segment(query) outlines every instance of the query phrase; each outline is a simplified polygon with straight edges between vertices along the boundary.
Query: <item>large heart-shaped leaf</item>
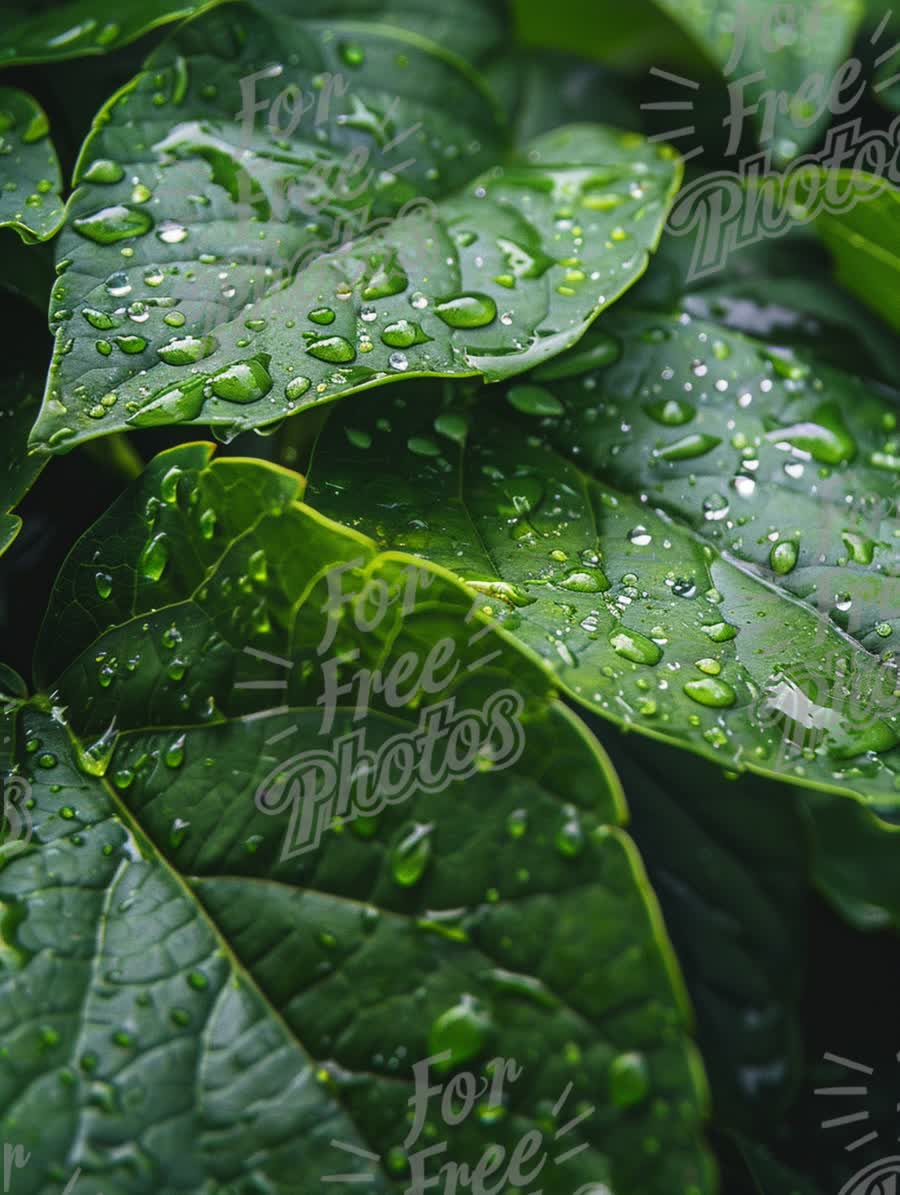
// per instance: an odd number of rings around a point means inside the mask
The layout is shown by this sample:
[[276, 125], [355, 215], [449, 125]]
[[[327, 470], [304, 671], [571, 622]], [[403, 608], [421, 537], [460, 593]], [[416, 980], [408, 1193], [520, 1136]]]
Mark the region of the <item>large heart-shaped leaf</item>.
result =
[[887, 815], [897, 815], [900, 762], [895, 651], [900, 593], [898, 561], [896, 405], [852, 377], [682, 315], [676, 319], [616, 310], [578, 349], [537, 372], [543, 383], [515, 386], [492, 403], [480, 394], [468, 421], [464, 405], [424, 393], [368, 410], [357, 402], [326, 430], [313, 461], [313, 501], [323, 512], [370, 532], [381, 542], [436, 560], [484, 592], [502, 624], [535, 649], [574, 697], [601, 714], [734, 767], [863, 797]]
[[[510, 157], [505, 152], [506, 132], [490, 94], [464, 63], [418, 37], [388, 27], [354, 22], [279, 19], [229, 7], [190, 24], [103, 112], [85, 148], [60, 254], [65, 264], [51, 307], [58, 341], [35, 442], [57, 448], [127, 427], [197, 421], [242, 431], [351, 391], [421, 374], [502, 378], [525, 369], [577, 341], [594, 317], [644, 271], [681, 173], [672, 151], [600, 127], [577, 126], [540, 138]], [[291, 109], [277, 97], [291, 83], [312, 108], [288, 135]]]
[[49, 136], [49, 126], [45, 113], [31, 96], [17, 88], [1, 87], [0, 92], [0, 196], [0, 227], [12, 227], [24, 241], [44, 240], [52, 236], [62, 224], [64, 213], [60, 195], [62, 181], [59, 163]]
[[[448, 1153], [421, 1160], [430, 1175], [450, 1159], [474, 1165], [489, 1147], [511, 1149], [531, 1131], [550, 1152], [540, 1184], [555, 1195], [604, 1186], [626, 1193], [714, 1190], [712, 1170], [695, 1134], [704, 1103], [702, 1077], [688, 1041], [680, 983], [634, 848], [622, 831], [619, 786], [597, 742], [554, 696], [538, 663], [473, 612], [471, 596], [452, 578], [337, 527], [297, 502], [299, 477], [236, 457], [209, 464], [209, 446], [190, 445], [164, 453], [76, 546], [59, 578], [38, 652], [38, 670], [54, 696], [20, 707], [16, 758], [33, 786], [33, 845], [0, 872], [6, 919], [2, 989], [4, 1130], [33, 1154], [33, 1191], [48, 1173], [81, 1173], [104, 1192], [260, 1191], [306, 1195], [335, 1173], [385, 1192], [406, 1189], [418, 1143], [409, 1115], [414, 1064], [448, 1050], [432, 1080], [514, 1057], [522, 1075], [502, 1099], [444, 1126], [433, 1103], [425, 1139]], [[344, 774], [351, 808], [324, 807], [313, 835], [284, 840], [295, 789], [302, 815], [314, 798], [315, 763], [304, 772], [297, 754], [377, 750], [422, 727], [435, 693], [461, 715], [507, 695], [506, 720], [458, 744], [456, 779], [443, 789], [437, 771], [407, 791], [359, 765]], [[442, 641], [441, 659], [414, 677], [403, 660], [420, 661]], [[324, 680], [330, 658], [342, 664], [333, 677], [350, 687], [335, 696]], [[376, 666], [389, 684], [352, 692]], [[427, 760], [436, 769], [448, 764], [437, 735]], [[334, 601], [334, 579], [352, 604]]]

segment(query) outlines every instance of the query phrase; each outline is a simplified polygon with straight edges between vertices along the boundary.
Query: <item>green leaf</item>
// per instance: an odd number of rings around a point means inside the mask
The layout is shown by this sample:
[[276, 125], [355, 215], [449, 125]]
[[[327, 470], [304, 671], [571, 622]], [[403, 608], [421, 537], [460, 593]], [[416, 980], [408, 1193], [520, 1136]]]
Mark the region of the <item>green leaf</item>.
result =
[[54, 235], [64, 220], [64, 211], [60, 196], [62, 181], [59, 163], [49, 136], [49, 124], [45, 113], [31, 96], [17, 88], [1, 87], [0, 92], [0, 160], [0, 228], [12, 227], [24, 241], [43, 241]]
[[658, 11], [650, 0], [634, 0], [626, 5], [613, 0], [564, 0], [552, 6], [537, 0], [514, 0], [513, 7], [518, 41], [540, 51], [552, 49], [608, 61], [645, 63], [661, 56], [694, 64], [699, 58], [691, 40], [681, 32], [681, 28], [659, 20]]
[[[801, 224], [775, 239], [762, 238], [727, 253], [716, 271], [691, 278], [691, 261], [697, 245], [694, 237], [663, 234], [652, 268], [625, 297], [625, 304], [638, 310], [658, 310], [670, 315], [680, 311], [777, 344], [814, 354], [821, 361], [892, 384], [900, 374], [900, 345], [893, 330], [872, 316], [872, 312], [834, 282], [829, 254], [818, 244], [814, 231]], [[743, 220], [749, 208], [746, 203], [735, 219]]]
[[[708, 762], [677, 753], [675, 749], [618, 732], [589, 718], [609, 753], [622, 782], [631, 815], [630, 824], [663, 913], [696, 1012], [698, 1041], [710, 1080], [716, 1127], [742, 1130], [757, 1140], [771, 1140], [783, 1127], [792, 1099], [802, 1052], [801, 1002], [807, 974], [810, 850], [805, 811], [778, 785], [755, 776], [729, 777]], [[840, 798], [830, 799], [843, 809], [857, 803]]]
[[25, 243], [17, 236], [10, 232], [0, 235], [0, 244], [4, 254], [5, 275], [0, 281], [0, 287], [24, 298], [39, 312], [40, 319], [44, 321], [49, 298], [55, 279], [52, 246], [47, 243]]
[[[600, 1183], [625, 1194], [715, 1189], [711, 1164], [696, 1137], [705, 1102], [702, 1072], [685, 1034], [687, 1016], [679, 978], [636, 852], [619, 825], [623, 810], [618, 782], [598, 743], [555, 697], [538, 663], [472, 612], [472, 597], [449, 576], [337, 527], [297, 501], [299, 477], [236, 457], [209, 464], [209, 447], [189, 444], [161, 455], [73, 550], [62, 569], [41, 639], [38, 670], [53, 691], [53, 717], [40, 697], [20, 713], [16, 758], [34, 788], [32, 848], [0, 870], [6, 968], [0, 976], [6, 1066], [0, 1072], [0, 1100], [15, 1102], [15, 1138], [33, 1153], [35, 1173], [79, 1168], [98, 1189], [314, 1192], [329, 1173], [368, 1174], [374, 1191], [401, 1191], [410, 1181], [405, 1155], [414, 1064], [450, 1048], [454, 1069], [481, 1072], [491, 1058], [516, 1058], [522, 1082], [507, 1085], [505, 1104], [446, 1127], [432, 1102], [428, 1144], [448, 1141], [448, 1159], [474, 1164], [492, 1143], [511, 1149], [530, 1130], [588, 1148], [543, 1168], [541, 1187], [554, 1195]], [[340, 657], [343, 683], [377, 665], [387, 677], [410, 651], [419, 665], [442, 638], [452, 646], [431, 674], [458, 710], [480, 710], [506, 688], [516, 699], [502, 733], [466, 738], [462, 766], [481, 750], [482, 765], [441, 791], [420, 791], [335, 818], [323, 802], [317, 849], [289, 852], [287, 802], [316, 776], [298, 762], [298, 751], [325, 756], [339, 739], [373, 751], [422, 725], [430, 701], [425, 671], [398, 679], [416, 698], [376, 689], [354, 719], [358, 690], [329, 699], [322, 665]], [[353, 603], [332, 618], [327, 601], [335, 579]], [[362, 804], [373, 775], [357, 773], [351, 799]]]
[[[728, 84], [733, 108], [753, 115], [763, 147], [773, 150], [777, 164], [787, 161], [815, 141], [832, 116], [827, 105], [830, 88], [839, 84], [836, 100], [845, 105], [859, 83], [851, 71], [845, 71], [854, 35], [864, 10], [860, 0], [831, 0], [819, 5], [787, 7], [779, 0], [759, 0], [750, 7], [739, 0], [654, 0], [658, 7], [681, 27], [723, 71]], [[692, 98], [685, 92], [676, 97], [683, 101]]]
[[838, 800], [826, 794], [806, 794], [806, 801], [814, 845], [815, 880], [822, 893], [855, 928], [866, 931], [900, 928], [900, 873], [897, 866], [900, 827], [887, 825], [858, 803]]
[[[0, 42], [0, 64], [52, 61], [108, 53], [163, 25], [197, 15], [215, 7], [221, 0], [125, 0], [115, 7], [116, 20], [110, 20], [110, 9], [94, 0], [72, 0], [50, 6], [43, 3], [37, 16], [32, 8], [20, 4]], [[303, 8], [303, 18], [328, 19], [336, 15], [383, 21], [428, 36], [456, 52], [473, 56], [488, 52], [500, 42], [506, 29], [502, 5], [494, 5], [482, 0], [456, 0], [452, 10], [437, 0], [343, 0], [339, 5], [327, 0], [307, 0]], [[260, 0], [259, 11], [293, 16], [295, 10], [288, 0]]]
[[11, 513], [39, 476], [48, 458], [44, 455], [27, 455], [26, 448], [28, 435], [40, 404], [39, 389], [22, 373], [5, 380], [0, 407], [0, 502], [0, 556], [4, 553], [16, 538], [21, 528], [21, 518]]
[[[623, 76], [581, 57], [546, 50], [541, 52], [520, 51], [508, 53], [494, 61], [486, 74], [489, 83], [509, 114], [515, 142], [520, 144], [562, 125], [578, 122], [587, 113], [602, 113], [605, 124], [624, 129], [640, 127], [639, 107], [624, 93]], [[560, 86], [561, 77], [565, 79], [565, 86]]]
[[900, 762], [895, 642], [898, 631], [897, 407], [858, 380], [683, 315], [677, 319], [616, 310], [579, 347], [491, 402], [481, 394], [472, 408], [422, 392], [413, 403], [354, 404], [329, 423], [313, 461], [311, 499], [324, 513], [373, 534], [378, 541], [435, 560], [481, 590], [501, 623], [539, 653], [566, 690], [585, 706], [650, 736], [677, 744], [733, 768], [863, 797], [885, 815], [897, 816]]
[[40, 4], [37, 8], [23, 4], [9, 6], [5, 26], [0, 41], [0, 64], [8, 65], [60, 60], [76, 57], [109, 53], [161, 25], [193, 15], [210, 7], [209, 3], [186, 0], [120, 0], [114, 10], [94, 0], [70, 0], [60, 4]]
[[[372, 24], [264, 19], [229, 5], [182, 30], [157, 61], [109, 103], [85, 147], [59, 253], [66, 265], [51, 306], [58, 344], [34, 441], [65, 450], [80, 441], [125, 428], [180, 422], [212, 424], [234, 434], [353, 391], [419, 375], [509, 377], [564, 349], [644, 271], [680, 177], [680, 164], [667, 147], [651, 147], [639, 136], [586, 125], [559, 130], [506, 155], [506, 133], [489, 92], [463, 62], [415, 36]], [[269, 114], [286, 123], [290, 111], [275, 102], [290, 80], [315, 107], [288, 137], [274, 137], [263, 123]], [[255, 78], [255, 72], [292, 54], [300, 60], [277, 77]], [[355, 162], [348, 185], [365, 192], [342, 198], [332, 178]], [[254, 129], [234, 114], [243, 95], [248, 122], [260, 110]], [[243, 41], [235, 45], [234, 12], [242, 13]], [[319, 175], [322, 194], [309, 190]]]
[[841, 171], [830, 173], [845, 189], [852, 181], [862, 194], [842, 211], [823, 211], [817, 218], [814, 225], [833, 255], [838, 280], [896, 329], [900, 329], [900, 191], [883, 180], [869, 175]]

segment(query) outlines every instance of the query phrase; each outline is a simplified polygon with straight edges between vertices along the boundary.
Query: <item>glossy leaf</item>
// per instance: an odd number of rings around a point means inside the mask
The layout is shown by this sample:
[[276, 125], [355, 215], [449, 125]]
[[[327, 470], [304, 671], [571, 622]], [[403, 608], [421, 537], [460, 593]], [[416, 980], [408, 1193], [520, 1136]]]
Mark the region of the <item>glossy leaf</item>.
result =
[[[855, 90], [856, 76], [844, 69], [863, 10], [860, 0], [829, 0], [819, 5], [785, 7], [781, 0], [757, 0], [752, 6], [737, 0], [654, 0], [658, 7], [685, 30], [722, 70], [732, 92], [732, 108], [743, 109], [755, 120], [763, 148], [773, 150], [776, 165], [783, 163], [814, 142], [831, 117], [825, 101], [836, 79], [842, 81], [834, 103], [846, 103]], [[673, 100], [692, 102], [695, 97], [677, 86], [673, 88]]]
[[683, 315], [676, 319], [610, 312], [602, 331], [491, 403], [482, 395], [470, 411], [423, 392], [411, 403], [355, 404], [327, 427], [313, 462], [311, 500], [327, 514], [374, 534], [379, 541], [436, 560], [479, 589], [501, 623], [532, 647], [578, 702], [652, 737], [678, 744], [733, 768], [861, 796], [887, 816], [896, 816], [898, 803], [898, 704], [894, 641], [898, 633], [897, 407], [857, 380]]
[[815, 853], [815, 880], [822, 892], [848, 921], [858, 929], [869, 931], [900, 928], [900, 873], [897, 868], [900, 828], [886, 825], [864, 807], [855, 802], [844, 802], [824, 794], [807, 794], [807, 805]]
[[[112, 19], [110, 9], [94, 0], [71, 0], [55, 5], [41, 4], [39, 12], [20, 4], [0, 39], [0, 64], [21, 64], [109, 53], [160, 26], [197, 15], [217, 5], [218, 0], [125, 0], [117, 5]], [[456, 52], [474, 56], [489, 51], [502, 36], [505, 26], [501, 7], [481, 0], [457, 0], [452, 17], [446, 6], [431, 0], [344, 0], [338, 5], [321, 0], [304, 3], [303, 13], [306, 18], [329, 18], [338, 14], [383, 22], [428, 35]], [[295, 11], [286, 0], [259, 2], [261, 12], [280, 11], [289, 15]]]
[[[802, 997], [807, 974], [810, 845], [801, 789], [793, 801], [782, 786], [751, 775], [736, 778], [707, 763], [630, 734], [621, 734], [591, 718], [620, 776], [631, 815], [630, 829], [638, 843], [682, 968], [697, 1016], [698, 1040], [709, 1075], [717, 1126], [751, 1134], [754, 1140], [771, 1140], [786, 1120], [802, 1055]], [[841, 809], [856, 802], [830, 798]]]
[[[85, 148], [60, 254], [66, 264], [51, 306], [58, 343], [35, 441], [60, 450], [110, 431], [178, 422], [215, 424], [231, 434], [357, 390], [423, 374], [506, 378], [565, 348], [642, 273], [660, 232], [681, 169], [670, 150], [649, 146], [638, 136], [585, 125], [556, 131], [507, 156], [503, 124], [485, 87], [460, 60], [409, 34], [376, 25], [257, 18], [242, 8], [244, 39], [236, 48], [231, 7], [189, 25], [148, 70], [112, 100]], [[273, 136], [262, 121], [272, 114], [283, 129], [290, 113], [278, 98], [290, 79], [314, 108], [289, 136]], [[241, 95], [250, 122], [258, 105], [264, 115], [251, 130], [235, 112]], [[276, 60], [284, 69], [245, 83]]]
[[[893, 384], [900, 375], [900, 344], [894, 331], [834, 280], [831, 256], [808, 225], [795, 225], [779, 237], [754, 240], [726, 253], [718, 269], [701, 277], [691, 277], [690, 262], [697, 246], [694, 235], [663, 235], [652, 267], [622, 301], [639, 311], [657, 310], [667, 315], [685, 313], [802, 353], [851, 373]], [[749, 210], [745, 204], [735, 216], [741, 222]]]
[[0, 406], [0, 556], [7, 550], [21, 529], [21, 519], [12, 512], [42, 471], [47, 458], [36, 455], [27, 455], [26, 448], [28, 435], [39, 406], [39, 391], [32, 380], [21, 374], [5, 380]]
[[[16, 758], [33, 785], [33, 846], [0, 871], [0, 895], [7, 911], [1, 1014], [6, 1066], [0, 1070], [0, 1104], [14, 1112], [16, 1136], [37, 1160], [36, 1175], [58, 1165], [107, 1190], [181, 1191], [216, 1184], [238, 1191], [313, 1192], [330, 1173], [367, 1175], [374, 1191], [399, 1191], [409, 1184], [406, 1138], [414, 1063], [449, 1048], [455, 1072], [514, 1056], [524, 1073], [503, 1104], [444, 1127], [433, 1107], [428, 1141], [448, 1140], [447, 1158], [474, 1165], [491, 1143], [511, 1149], [529, 1130], [585, 1149], [546, 1163], [540, 1183], [554, 1195], [599, 1182], [624, 1193], [713, 1190], [713, 1173], [696, 1135], [705, 1097], [678, 979], [637, 854], [622, 830], [619, 785], [598, 743], [556, 699], [538, 662], [472, 614], [472, 596], [441, 570], [422, 570], [297, 504], [299, 477], [236, 458], [210, 464], [208, 446], [190, 445], [164, 453], [76, 546], [60, 575], [39, 650], [39, 672], [54, 694], [54, 716], [40, 696], [18, 711]], [[284, 855], [287, 810], [275, 807], [299, 751], [328, 751], [343, 732], [362, 731], [369, 751], [423, 724], [423, 672], [401, 703], [376, 691], [355, 722], [356, 692], [325, 705], [322, 643], [332, 632], [334, 657], [389, 672], [410, 650], [419, 662], [440, 638], [449, 639], [458, 669], [448, 671], [440, 699], [474, 711], [506, 688], [521, 705], [506, 727], [522, 752], [504, 755], [499, 727], [482, 742], [482, 766], [442, 791], [417, 792], [361, 817], [323, 815], [316, 849]], [[356, 603], [330, 618], [328, 572], [341, 565], [340, 587]], [[393, 602], [377, 623], [370, 601], [384, 583]], [[276, 799], [263, 812], [259, 787]]]
[[64, 212], [60, 194], [62, 183], [60, 167], [55, 150], [49, 138], [49, 125], [45, 113], [31, 96], [17, 88], [1, 87], [0, 92], [0, 221], [0, 228], [12, 227], [24, 241], [44, 240], [54, 235], [63, 222]]
[[0, 65], [17, 65], [107, 53], [132, 41], [156, 27], [201, 12], [209, 4], [186, 0], [124, 0], [112, 10], [94, 0], [70, 0], [60, 4], [41, 4], [38, 9], [21, 3], [10, 7], [0, 40]]
[[[856, 184], [861, 194], [859, 199], [840, 212], [821, 212], [814, 225], [834, 257], [837, 277], [841, 283], [896, 329], [900, 329], [900, 191], [883, 180], [864, 175], [868, 185]], [[848, 172], [839, 172], [840, 177]]]

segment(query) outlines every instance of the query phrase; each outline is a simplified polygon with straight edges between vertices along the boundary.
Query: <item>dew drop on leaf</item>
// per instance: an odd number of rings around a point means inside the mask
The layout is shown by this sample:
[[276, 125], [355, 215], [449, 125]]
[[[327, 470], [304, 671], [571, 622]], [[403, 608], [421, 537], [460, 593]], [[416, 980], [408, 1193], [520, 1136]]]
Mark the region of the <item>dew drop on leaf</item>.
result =
[[409, 829], [391, 851], [390, 859], [391, 873], [395, 882], [404, 887], [416, 885], [422, 877], [430, 859], [432, 851], [431, 835], [433, 830], [433, 823], [423, 824], [418, 823]]
[[493, 1028], [489, 1010], [481, 1001], [469, 994], [463, 994], [458, 1003], [436, 1018], [429, 1031], [428, 1047], [429, 1055], [435, 1056], [449, 1051], [449, 1057], [435, 1064], [435, 1070], [448, 1071], [477, 1056], [484, 1048]]

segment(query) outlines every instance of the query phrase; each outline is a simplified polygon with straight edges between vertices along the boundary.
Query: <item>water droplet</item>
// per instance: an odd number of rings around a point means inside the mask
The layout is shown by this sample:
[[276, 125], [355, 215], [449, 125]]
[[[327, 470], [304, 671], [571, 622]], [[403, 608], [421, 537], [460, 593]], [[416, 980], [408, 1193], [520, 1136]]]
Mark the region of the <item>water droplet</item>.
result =
[[714, 642], [719, 643], [729, 641], [735, 638], [738, 632], [737, 628], [726, 622], [718, 622], [701, 628], [706, 635]]
[[154, 537], [145, 545], [138, 562], [138, 569], [142, 576], [149, 581], [156, 582], [160, 580], [168, 562], [169, 552], [166, 533], [160, 533]]
[[349, 66], [356, 67], [362, 66], [365, 62], [365, 52], [362, 46], [354, 42], [341, 42], [339, 49], [340, 55], [344, 63]]
[[713, 677], [704, 678], [687, 682], [683, 687], [686, 695], [699, 704], [710, 707], [723, 708], [732, 706], [736, 700], [736, 694], [733, 688], [726, 682]]
[[333, 309], [326, 307], [319, 307], [309, 312], [309, 319], [314, 322], [320, 325], [328, 325], [334, 322], [336, 317]]
[[159, 226], [156, 233], [157, 237], [166, 244], [176, 244], [185, 240], [188, 235], [187, 229], [182, 225], [176, 221], [168, 219], [162, 222]]
[[419, 343], [424, 343], [430, 340], [417, 323], [405, 319], [401, 319], [387, 325], [381, 334], [381, 340], [387, 346], [397, 348], [406, 348]]
[[141, 209], [135, 209], [119, 204], [101, 209], [87, 216], [77, 218], [72, 221], [73, 228], [82, 236], [99, 244], [110, 244], [129, 238], [145, 234], [154, 225], [150, 214]]
[[488, 325], [496, 318], [497, 310], [494, 300], [489, 296], [475, 292], [467, 294], [463, 294], [436, 304], [435, 312], [444, 323], [453, 328], [475, 328]]
[[90, 166], [81, 176], [83, 181], [102, 184], [114, 184], [124, 178], [125, 170], [120, 164], [108, 159], [100, 159], [93, 160]]
[[178, 485], [181, 478], [184, 475], [182, 470], [176, 466], [167, 471], [160, 484], [160, 493], [162, 498], [167, 504], [174, 505], [177, 503], [178, 493]]
[[617, 654], [635, 663], [646, 665], [655, 665], [662, 658], [662, 651], [656, 643], [635, 631], [620, 628], [609, 635], [609, 643]]
[[95, 582], [96, 590], [101, 599], [106, 599], [110, 597], [112, 592], [112, 578], [109, 573], [99, 572], [95, 574]]
[[645, 409], [648, 415], [657, 422], [666, 426], [681, 426], [694, 418], [696, 411], [692, 405], [677, 399], [660, 400], [646, 405]]
[[663, 459], [671, 461], [678, 461], [696, 458], [705, 455], [721, 443], [721, 438], [707, 434], [697, 433], [691, 433], [655, 452], [656, 455]]
[[186, 365], [195, 363], [209, 356], [216, 351], [218, 344], [214, 336], [206, 335], [201, 337], [189, 335], [172, 339], [157, 350], [158, 354], [163, 361], [172, 365]]
[[191, 823], [180, 818], [175, 818], [171, 826], [169, 834], [169, 843], [171, 847], [176, 848], [180, 847], [185, 840]]
[[556, 849], [562, 854], [568, 857], [577, 857], [581, 852], [584, 845], [584, 832], [576, 808], [570, 804], [563, 809], [566, 819], [557, 833], [555, 840]]
[[714, 676], [721, 672], [721, 665], [719, 661], [713, 658], [705, 657], [695, 661], [695, 666], [703, 673]]
[[210, 389], [215, 396], [226, 401], [244, 404], [259, 401], [272, 389], [273, 381], [265, 365], [259, 360], [254, 358], [247, 361], [237, 363], [215, 373], [209, 380]]
[[248, 569], [250, 577], [256, 582], [262, 584], [266, 583], [268, 578], [268, 571], [266, 555], [264, 549], [259, 549], [251, 554], [248, 563]]
[[528, 823], [528, 817], [527, 810], [523, 809], [516, 809], [509, 814], [506, 820], [506, 826], [509, 836], [514, 839], [518, 839], [524, 836], [526, 832]]
[[767, 433], [767, 439], [779, 443], [783, 442], [810, 454], [816, 460], [827, 465], [836, 465], [852, 461], [857, 453], [857, 444], [844, 423], [843, 413], [836, 403], [828, 402], [819, 405], [808, 419]]
[[643, 1055], [637, 1052], [626, 1052], [614, 1058], [609, 1069], [609, 1093], [612, 1104], [618, 1107], [629, 1107], [638, 1103], [645, 1098], [650, 1088], [650, 1077], [646, 1060]]
[[215, 532], [217, 517], [214, 509], [206, 509], [200, 517], [200, 528], [201, 536], [206, 540], [212, 539]]
[[493, 1027], [488, 1009], [472, 995], [463, 994], [458, 1003], [439, 1016], [432, 1025], [429, 1033], [428, 1046], [429, 1056], [435, 1056], [449, 1051], [449, 1057], [434, 1066], [437, 1071], [449, 1071], [479, 1054], [485, 1046]]
[[406, 887], [414, 886], [422, 877], [429, 861], [432, 851], [431, 834], [434, 828], [432, 823], [423, 824], [417, 822], [401, 839], [392, 850], [390, 858], [392, 875], [396, 883]]
[[392, 256], [386, 259], [370, 258], [370, 262], [375, 268], [370, 278], [362, 293], [363, 300], [371, 301], [389, 297], [402, 292], [408, 287], [408, 276]]
[[796, 542], [791, 540], [786, 540], [774, 543], [769, 554], [769, 560], [771, 568], [776, 574], [784, 575], [792, 571], [798, 561], [798, 546]]
[[585, 568], [570, 571], [559, 584], [561, 588], [575, 592], [588, 593], [604, 592], [610, 588], [610, 583], [602, 571], [596, 568]]
[[174, 769], [179, 767], [184, 763], [186, 735], [182, 734], [170, 744], [165, 753], [165, 762], [167, 766]]
[[301, 397], [309, 388], [311, 384], [311, 380], [307, 377], [302, 375], [297, 375], [288, 382], [285, 387], [285, 397], [290, 401], [295, 401]]
[[306, 352], [317, 359], [330, 363], [340, 364], [352, 362], [356, 357], [356, 352], [352, 344], [344, 338], [339, 336], [333, 336], [315, 341], [307, 347]]
[[727, 497], [714, 492], [703, 499], [702, 506], [705, 519], [709, 521], [719, 521], [727, 517], [730, 508], [730, 504]]

